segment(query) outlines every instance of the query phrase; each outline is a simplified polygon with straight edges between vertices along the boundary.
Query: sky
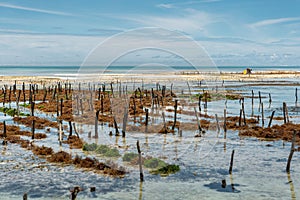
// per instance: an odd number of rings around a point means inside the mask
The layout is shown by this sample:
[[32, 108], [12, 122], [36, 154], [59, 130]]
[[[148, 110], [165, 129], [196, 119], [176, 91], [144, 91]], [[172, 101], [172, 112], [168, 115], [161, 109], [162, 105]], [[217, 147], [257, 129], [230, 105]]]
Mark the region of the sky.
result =
[[[201, 46], [216, 65], [223, 66], [267, 66], [278, 65], [299, 66], [300, 60], [300, 15], [299, 10], [300, 0], [243, 0], [197, 0], [173, 1], [153, 0], [149, 1], [133, 0], [62, 0], [58, 1], [52, 0], [10, 0], [4, 1], [0, 0], [0, 65], [81, 65], [94, 50], [111, 38], [115, 38], [129, 31], [136, 30], [142, 30], [146, 27], [156, 27], [180, 34]], [[139, 58], [139, 62], [163, 62], [171, 58], [163, 53], [158, 60], [157, 52], [149, 52], [145, 59]], [[136, 52], [135, 56], [129, 56], [119, 60], [118, 64], [129, 63], [141, 55], [147, 55], [142, 52]], [[107, 46], [99, 50], [107, 54], [114, 52], [118, 45]], [[130, 46], [131, 39], [113, 39], [124, 46]], [[139, 41], [145, 40], [145, 37], [139, 36], [136, 32], [129, 37], [134, 37]], [[146, 38], [156, 43], [160, 43], [161, 38]], [[187, 47], [188, 43], [178, 43], [179, 49]], [[169, 39], [175, 46], [176, 36]], [[146, 60], [147, 56], [153, 59]]]

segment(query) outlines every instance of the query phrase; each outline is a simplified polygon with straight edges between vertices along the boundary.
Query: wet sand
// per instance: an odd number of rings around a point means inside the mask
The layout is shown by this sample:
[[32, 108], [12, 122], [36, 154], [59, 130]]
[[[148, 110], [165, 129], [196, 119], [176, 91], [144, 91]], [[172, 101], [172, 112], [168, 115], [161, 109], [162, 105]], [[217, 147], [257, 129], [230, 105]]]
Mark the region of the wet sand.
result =
[[12, 83], [15, 81], [19, 82], [44, 83], [50, 83], [60, 81], [74, 81], [79, 80], [85, 82], [110, 82], [119, 81], [126, 82], [130, 81], [141, 82], [141, 81], [148, 82], [162, 82], [169, 81], [167, 82], [186, 81], [198, 81], [202, 80], [209, 81], [236, 81], [240, 82], [247, 81], [264, 81], [281, 79], [290, 80], [296, 80], [300, 78], [300, 71], [259, 71], [251, 73], [246, 75], [242, 73], [230, 72], [205, 72], [189, 71], [184, 72], [175, 72], [149, 73], [145, 73], [115, 74], [111, 73], [107, 74], [97, 74], [81, 75], [77, 77], [68, 77], [26, 76], [0, 76], [0, 84], [7, 84]]

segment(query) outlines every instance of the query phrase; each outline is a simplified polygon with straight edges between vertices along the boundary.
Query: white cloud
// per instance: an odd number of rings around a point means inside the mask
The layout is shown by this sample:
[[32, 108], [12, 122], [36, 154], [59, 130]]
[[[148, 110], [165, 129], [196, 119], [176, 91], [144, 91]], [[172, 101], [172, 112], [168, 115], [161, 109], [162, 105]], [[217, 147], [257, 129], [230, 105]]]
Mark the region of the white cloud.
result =
[[156, 7], [163, 8], [167, 8], [168, 9], [176, 7], [172, 4], [159, 4], [155, 6], [158, 6]]
[[155, 5], [160, 8], [166, 8], [168, 9], [173, 8], [177, 8], [178, 6], [191, 5], [195, 4], [210, 3], [219, 2], [223, 0], [199, 0], [197, 1], [191, 1], [170, 3], [166, 4], [166, 3]]
[[190, 35], [195, 35], [199, 36], [207, 35], [206, 30], [207, 32], [206, 26], [207, 26], [213, 23], [220, 22], [224, 20], [223, 18], [216, 15], [201, 11], [193, 9], [184, 9], [179, 16], [173, 17], [175, 16], [159, 16], [145, 15], [141, 16], [131, 15], [113, 16], [120, 19], [125, 20], [136, 23], [140, 26], [153, 27], [159, 27], [167, 29], [174, 30], [186, 33]]
[[288, 18], [280, 18], [264, 20], [260, 21], [250, 24], [250, 27], [255, 28], [266, 26], [279, 24], [284, 23], [299, 21], [300, 21], [300, 17], [290, 17]]
[[51, 10], [40, 9], [28, 7], [21, 6], [5, 3], [0, 3], [0, 7], [9, 8], [13, 9], [29, 11], [34, 12], [49, 14], [56, 15], [68, 16], [72, 16], [72, 14], [64, 12], [55, 11]]
[[9, 33], [24, 34], [36, 34], [41, 32], [27, 31], [29, 30], [14, 29], [1, 29], [0, 27], [0, 33]]

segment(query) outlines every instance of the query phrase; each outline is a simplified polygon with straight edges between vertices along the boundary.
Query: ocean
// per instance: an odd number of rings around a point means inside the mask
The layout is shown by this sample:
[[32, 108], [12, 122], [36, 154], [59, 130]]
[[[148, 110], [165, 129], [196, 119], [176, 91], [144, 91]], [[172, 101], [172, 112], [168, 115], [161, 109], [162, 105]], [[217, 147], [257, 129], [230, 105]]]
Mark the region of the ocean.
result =
[[[0, 76], [43, 76], [65, 78], [69, 78], [71, 79], [75, 77], [80, 73], [100, 73], [105, 70], [103, 67], [97, 67], [95, 66], [91, 67], [69, 66], [0, 66]], [[268, 71], [279, 70], [300, 71], [300, 66], [250, 66], [252, 67], [246, 66], [217, 66], [215, 67], [199, 67], [198, 70], [202, 70], [209, 71], [211, 68], [213, 71], [228, 72], [243, 72], [243, 70], [249, 67], [254, 71]], [[136, 69], [132, 66], [111, 66], [106, 68], [104, 73], [120, 74], [124, 74]], [[192, 66], [172, 66], [172, 67], [167, 68], [177, 72], [186, 71], [191, 71], [196, 69]], [[150, 72], [160, 70], [164, 71], [160, 65], [159, 69], [152, 68], [151, 66], [146, 66], [147, 70]]]

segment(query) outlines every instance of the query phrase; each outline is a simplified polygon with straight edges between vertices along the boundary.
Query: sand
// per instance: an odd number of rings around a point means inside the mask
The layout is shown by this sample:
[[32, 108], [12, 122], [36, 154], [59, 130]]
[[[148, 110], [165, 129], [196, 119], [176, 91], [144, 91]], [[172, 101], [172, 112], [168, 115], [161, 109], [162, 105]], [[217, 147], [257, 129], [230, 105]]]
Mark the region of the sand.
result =
[[63, 81], [74, 82], [78, 80], [85, 82], [114, 82], [118, 81], [125, 82], [139, 82], [143, 81], [145, 83], [150, 82], [152, 83], [169, 81], [167, 82], [188, 81], [198, 81], [202, 80], [211, 81], [236, 81], [240, 82], [247, 81], [264, 81], [284, 79], [287, 80], [294, 80], [300, 79], [300, 72], [296, 71], [260, 71], [254, 72], [249, 75], [245, 75], [241, 73], [233, 72], [205, 72], [201, 73], [193, 71], [188, 71], [184, 72], [176, 73], [172, 72], [168, 73], [167, 72], [152, 74], [148, 73], [144, 74], [102, 74], [86, 75], [78, 77], [63, 77], [31, 76], [0, 76], [0, 85], [9, 84], [14, 83], [15, 80], [19, 84], [23, 82], [38, 83], [53, 83], [59, 81]]

